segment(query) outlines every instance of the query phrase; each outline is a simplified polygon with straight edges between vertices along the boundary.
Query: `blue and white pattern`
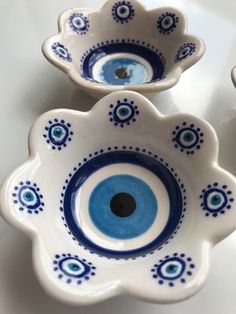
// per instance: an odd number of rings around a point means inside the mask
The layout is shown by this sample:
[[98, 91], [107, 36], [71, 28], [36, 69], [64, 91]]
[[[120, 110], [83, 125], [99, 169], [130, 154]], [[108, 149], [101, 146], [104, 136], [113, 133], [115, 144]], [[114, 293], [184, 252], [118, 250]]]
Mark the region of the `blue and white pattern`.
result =
[[[128, 146], [115, 146], [101, 149], [91, 153], [81, 161], [78, 164], [68, 176], [63, 187], [61, 195], [60, 208], [62, 221], [70, 236], [80, 246], [92, 254], [96, 254], [109, 259], [135, 259], [139, 257], [144, 257], [160, 250], [172, 240], [178, 232], [184, 219], [187, 205], [186, 191], [185, 186], [174, 169], [163, 159], [150, 151], [143, 148]], [[168, 216], [167, 221], [162, 232], [146, 245], [134, 249], [124, 250], [119, 250], [106, 248], [96, 243], [84, 233], [83, 226], [76, 217], [77, 209], [77, 204], [83, 196], [82, 193], [84, 185], [89, 179], [91, 175], [96, 175], [96, 172], [107, 167], [116, 165], [118, 163], [127, 163], [143, 167], [153, 173], [164, 185], [168, 195], [169, 202], [168, 209], [176, 214]], [[114, 178], [114, 173], [106, 175], [106, 182], [98, 178], [98, 182], [91, 190], [90, 197], [87, 190], [86, 196], [88, 199], [86, 202], [90, 208], [90, 221], [93, 220], [93, 228], [98, 225], [97, 229], [103, 234], [111, 233], [111, 229], [104, 231], [104, 219], [108, 217], [107, 213], [114, 210], [116, 216], [120, 216], [124, 223], [124, 231], [127, 223], [134, 218], [134, 212], [129, 207], [129, 212], [122, 213], [112, 206], [113, 197], [117, 197], [119, 193], [125, 194], [126, 202], [129, 197], [128, 203], [132, 205], [133, 201], [142, 210], [142, 204], [136, 196], [134, 192], [129, 190], [131, 185], [123, 183], [126, 178]], [[156, 214], [158, 200], [152, 197], [153, 201], [151, 205], [153, 209], [152, 213], [146, 222], [143, 215], [137, 217], [136, 224], [146, 230]], [[96, 204], [101, 201], [101, 206], [108, 208], [102, 217], [106, 217], [101, 220], [93, 209], [94, 202], [90, 202], [94, 195], [96, 199]], [[97, 189], [101, 189], [100, 182], [102, 182], [102, 189], [108, 185], [107, 190], [102, 192], [102, 196], [108, 193], [110, 188], [114, 191], [110, 198], [111, 200], [104, 205], [105, 200], [97, 195]], [[122, 179], [124, 189], [115, 190], [120, 183], [120, 179]], [[124, 232], [121, 237], [129, 240], [130, 234]], [[109, 180], [118, 180], [118, 183], [109, 185]], [[149, 194], [152, 187], [151, 185], [144, 190]], [[116, 238], [120, 237], [116, 234], [112, 234]], [[138, 192], [141, 186], [136, 186]], [[75, 195], [78, 195], [77, 202]], [[146, 198], [142, 201], [146, 203]], [[138, 179], [143, 180], [137, 177], [135, 181]], [[116, 219], [113, 215], [112, 219]], [[133, 228], [132, 232], [136, 232]]]
[[178, 21], [179, 23], [179, 18], [175, 13], [167, 12], [165, 13], [163, 13], [159, 18], [157, 22], [157, 27], [160, 33], [165, 35], [169, 35], [170, 33], [174, 31], [177, 26]]
[[128, 1], [119, 1], [114, 4], [112, 8], [112, 15], [114, 19], [117, 23], [127, 23], [131, 20], [132, 20], [135, 14], [135, 11], [133, 5]]
[[62, 280], [68, 284], [72, 284], [81, 285], [83, 281], [87, 281], [92, 277], [96, 275], [95, 271], [96, 267], [90, 262], [89, 263], [86, 259], [82, 259], [77, 256], [79, 255], [73, 255], [69, 253], [65, 254], [57, 255], [56, 254], [53, 262], [53, 270], [57, 275], [58, 278]]
[[130, 125], [131, 122], [135, 122], [136, 120], [136, 116], [139, 115], [139, 111], [137, 106], [135, 105], [133, 101], [130, 101], [126, 98], [122, 100], [117, 100], [117, 102], [114, 106], [114, 104], [110, 104], [110, 109], [109, 114], [110, 120], [115, 126], [119, 126], [122, 128], [126, 125]]
[[166, 75], [166, 60], [163, 54], [155, 47], [147, 42], [141, 41], [140, 40], [123, 38], [124, 39], [114, 39], [101, 42], [94, 45], [83, 54], [80, 60], [80, 72], [83, 79], [93, 82], [111, 85], [130, 85], [147, 84], [151, 82], [156, 82], [164, 79]]
[[14, 205], [15, 203], [18, 207], [19, 211], [25, 211], [30, 214], [38, 214], [43, 211], [44, 204], [43, 200], [43, 196], [40, 192], [40, 188], [38, 187], [36, 183], [32, 183], [31, 181], [24, 181], [26, 182], [21, 181], [18, 186], [15, 186], [12, 195]]
[[186, 254], [182, 253], [182, 254], [175, 253], [172, 255], [167, 255], [156, 264], [155, 264], [151, 270], [151, 271], [153, 275], [152, 276], [158, 283], [160, 285], [168, 284], [169, 287], [173, 287], [177, 284], [183, 284], [187, 282], [189, 277], [193, 275], [193, 270], [195, 269], [195, 265], [192, 261], [192, 257], [187, 257]]
[[67, 48], [62, 45], [61, 43], [57, 42], [55, 42], [51, 47], [53, 52], [54, 52], [55, 56], [56, 55], [65, 61], [70, 62], [72, 62], [72, 58], [70, 53], [69, 53]]
[[205, 213], [205, 216], [209, 216], [216, 217], [219, 215], [225, 214], [227, 210], [230, 210], [232, 204], [235, 200], [232, 196], [232, 191], [230, 191], [226, 185], [220, 185], [220, 184], [216, 182], [208, 185], [207, 188], [203, 189], [201, 194], [200, 196], [201, 202], [201, 206]]
[[128, 175], [115, 175], [109, 177], [98, 184], [92, 192], [89, 201], [89, 211], [90, 217], [96, 228], [109, 237], [117, 239], [131, 239], [140, 236], [149, 230], [155, 220], [157, 213], [157, 200], [150, 186], [149, 186], [142, 180], [134, 176]]
[[196, 50], [196, 44], [192, 42], [188, 43], [186, 43], [182, 46], [180, 48], [177, 53], [175, 58], [175, 62], [178, 62], [183, 60], [184, 59], [185, 59], [190, 56], [193, 55], [193, 54]]
[[55, 118], [56, 119], [48, 121], [48, 125], [45, 127], [45, 131], [46, 131], [43, 135], [43, 136], [46, 140], [47, 143], [50, 144], [52, 149], [55, 150], [60, 150], [65, 147], [66, 147], [68, 143], [72, 140], [73, 131], [71, 129], [71, 124], [66, 122], [63, 120]]
[[175, 148], [179, 149], [181, 152], [185, 152], [187, 155], [192, 154], [193, 154], [198, 150], [202, 147], [201, 146], [204, 142], [204, 134], [199, 127], [196, 126], [192, 123], [183, 122], [182, 125], [177, 125], [172, 133], [173, 138], [171, 139], [174, 143]]
[[77, 33], [81, 35], [85, 35], [88, 31], [90, 25], [89, 22], [88, 18], [81, 13], [73, 13], [69, 18], [69, 24], [72, 30]]

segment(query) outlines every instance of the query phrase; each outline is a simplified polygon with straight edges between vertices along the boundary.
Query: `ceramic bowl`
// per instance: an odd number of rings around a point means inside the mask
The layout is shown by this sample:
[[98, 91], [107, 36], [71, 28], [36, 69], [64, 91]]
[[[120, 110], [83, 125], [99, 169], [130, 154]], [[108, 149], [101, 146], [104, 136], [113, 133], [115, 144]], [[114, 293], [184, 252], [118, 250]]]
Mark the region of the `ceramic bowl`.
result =
[[129, 89], [145, 94], [152, 94], [169, 88], [176, 84], [180, 78], [182, 72], [197, 62], [204, 53], [204, 44], [202, 40], [186, 33], [186, 19], [183, 13], [172, 7], [165, 7], [152, 10], [146, 10], [139, 1], [132, 0], [128, 1], [119, 1], [109, 0], [99, 12], [81, 8], [73, 8], [63, 13], [59, 18], [59, 33], [46, 41], [43, 45], [43, 51], [46, 58], [56, 66], [64, 71], [82, 89], [89, 94], [98, 98], [114, 91]]
[[231, 74], [232, 81], [235, 87], [236, 87], [236, 66], [232, 69]]
[[52, 110], [40, 116], [32, 127], [29, 137], [29, 159], [10, 175], [1, 187], [0, 198], [1, 212], [6, 221], [28, 234], [33, 242], [33, 262], [38, 278], [48, 292], [62, 301], [74, 304], [89, 304], [98, 302], [119, 294], [126, 294], [145, 301], [170, 303], [179, 301], [189, 297], [198, 291], [206, 280], [209, 269], [212, 247], [236, 229], [236, 178], [217, 165], [218, 145], [216, 134], [208, 123], [191, 115], [179, 114], [164, 116], [144, 97], [134, 92], [124, 91], [110, 94], [98, 102], [91, 111], [85, 113], [66, 109]]

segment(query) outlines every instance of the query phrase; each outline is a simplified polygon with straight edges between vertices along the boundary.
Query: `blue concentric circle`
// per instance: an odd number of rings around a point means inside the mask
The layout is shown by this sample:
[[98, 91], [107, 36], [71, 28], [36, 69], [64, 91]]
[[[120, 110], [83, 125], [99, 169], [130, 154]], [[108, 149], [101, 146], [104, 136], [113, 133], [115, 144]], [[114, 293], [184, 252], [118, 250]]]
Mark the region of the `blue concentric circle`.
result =
[[40, 198], [34, 187], [28, 186], [22, 186], [19, 191], [19, 200], [22, 205], [27, 207], [29, 209], [35, 209], [39, 207], [41, 203]]
[[[65, 225], [70, 231], [69, 232], [78, 243], [83, 246], [91, 252], [110, 258], [133, 258], [151, 252], [156, 249], [161, 247], [173, 234], [177, 228], [181, 219], [185, 204], [182, 194], [181, 187], [178, 182], [175, 175], [163, 164], [155, 158], [139, 151], [120, 150], [104, 152], [100, 154], [96, 153], [94, 157], [88, 159], [75, 170], [74, 175], [70, 174], [69, 179], [63, 193], [63, 206], [61, 209], [64, 215]], [[168, 195], [168, 201], [169, 215], [166, 223], [162, 231], [148, 243], [137, 248], [126, 250], [112, 249], [103, 247], [93, 241], [83, 229], [76, 217], [76, 210], [83, 210], [83, 208], [78, 208], [76, 200], [78, 195], [83, 192], [81, 189], [86, 180], [92, 176], [96, 171], [104, 169], [104, 167], [123, 163], [136, 165], [148, 170], [161, 181]], [[90, 193], [90, 216], [93, 222], [101, 232], [117, 239], [130, 239], [137, 236], [141, 233], [147, 232], [156, 216], [158, 217], [157, 210], [158, 201], [153, 194], [152, 187], [144, 185], [147, 184], [140, 178], [132, 176], [118, 176], [110, 175], [104, 182], [104, 179], [93, 188]], [[117, 225], [120, 228], [121, 221], [112, 215], [112, 208], [109, 209], [111, 198], [120, 193], [124, 193], [135, 200], [135, 210], [124, 218], [122, 218], [123, 224], [126, 220], [128, 228], [133, 220], [133, 225], [130, 231], [123, 228], [123, 232], [114, 230]], [[112, 181], [112, 190], [108, 188]], [[147, 212], [147, 204], [150, 211], [151, 212]], [[145, 204], [146, 206], [146, 216], [145, 213]], [[99, 215], [99, 208], [100, 212], [101, 218]], [[138, 186], [135, 190], [135, 185]]]
[[60, 145], [60, 146], [64, 144], [67, 140], [69, 134], [68, 127], [65, 125], [61, 123], [57, 123], [52, 125], [51, 126], [49, 129], [49, 133], [48, 135], [52, 143], [52, 144], [56, 145]]
[[[108, 178], [99, 183], [92, 192], [89, 203], [89, 210], [90, 216], [95, 226], [102, 232], [108, 236], [119, 239], [130, 239], [139, 236], [148, 230], [155, 220], [157, 213], [157, 201], [153, 192], [147, 184], [139, 178], [129, 175], [116, 175]], [[127, 199], [127, 195], [128, 195], [135, 200], [135, 207], [133, 213], [125, 217], [125, 215], [121, 216], [113, 213], [111, 203], [113, 197], [120, 194], [125, 191], [124, 198], [124, 204]], [[129, 204], [126, 209], [122, 202], [122, 195], [116, 202], [118, 207], [122, 212], [122, 209], [129, 214]]]
[[140, 62], [134, 59], [123, 57], [125, 58], [115, 58], [108, 61], [104, 63], [100, 70], [99, 76], [99, 80], [105, 84], [114, 85], [131, 85], [142, 84], [146, 82], [148, 77], [148, 72], [145, 66]]
[[[81, 69], [84, 78], [90, 80], [105, 84], [114, 85], [131, 85], [147, 83], [147, 77], [149, 81], [156, 81], [161, 79], [164, 77], [165, 65], [165, 61], [163, 55], [157, 51], [153, 50], [150, 44], [146, 47], [138, 43], [121, 41], [122, 42], [107, 41], [107, 43], [98, 44], [87, 51], [81, 60]], [[145, 64], [138, 60], [141, 58], [150, 67], [151, 77], [148, 77], [148, 70]], [[94, 71], [99, 61], [101, 62], [102, 66], [98, 66], [98, 70]], [[121, 57], [113, 56], [115, 54], [121, 54]], [[127, 56], [126, 54], [133, 55], [133, 58]], [[96, 72], [99, 72], [99, 75], [95, 75]], [[109, 60], [103, 58], [107, 58], [109, 56]], [[106, 60], [103, 64], [103, 59]]]
[[80, 278], [83, 277], [90, 272], [90, 267], [86, 263], [79, 259], [74, 257], [66, 257], [62, 259], [61, 259], [58, 264], [59, 269], [66, 275], [70, 277], [76, 278]]

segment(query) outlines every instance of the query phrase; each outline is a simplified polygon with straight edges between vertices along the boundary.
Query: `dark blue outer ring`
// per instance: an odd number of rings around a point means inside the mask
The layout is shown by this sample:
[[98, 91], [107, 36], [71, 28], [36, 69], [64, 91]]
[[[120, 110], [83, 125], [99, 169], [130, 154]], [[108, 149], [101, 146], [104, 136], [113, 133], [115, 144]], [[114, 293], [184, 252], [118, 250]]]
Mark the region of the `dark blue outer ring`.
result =
[[[116, 151], [112, 152], [108, 152], [92, 158], [77, 170], [69, 182], [65, 192], [63, 209], [66, 222], [70, 230], [74, 236], [81, 244], [92, 252], [111, 258], [129, 258], [144, 255], [162, 246], [175, 231], [180, 221], [183, 208], [183, 200], [180, 186], [179, 185], [175, 178], [167, 168], [157, 160], [149, 156], [142, 153], [130, 151]], [[99, 169], [106, 166], [117, 163], [129, 163], [143, 167], [155, 174], [163, 183], [168, 193], [170, 205], [170, 211], [167, 223], [164, 229], [159, 236], [150, 243], [137, 249], [124, 251], [117, 251], [104, 248], [99, 246], [91, 241], [76, 222], [74, 218], [75, 206], [75, 200], [76, 194], [87, 178]]]
[[131, 53], [135, 55], [139, 56], [143, 58], [151, 65], [153, 72], [153, 76], [151, 82], [156, 80], [161, 79], [164, 73], [164, 65], [159, 55], [151, 50], [143, 46], [133, 43], [127, 43], [121, 42], [123, 43], [114, 43], [106, 44], [102, 46], [90, 50], [90, 53], [86, 57], [83, 63], [83, 74], [85, 78], [93, 79], [93, 68], [97, 61], [106, 56], [111, 54], [118, 53]]

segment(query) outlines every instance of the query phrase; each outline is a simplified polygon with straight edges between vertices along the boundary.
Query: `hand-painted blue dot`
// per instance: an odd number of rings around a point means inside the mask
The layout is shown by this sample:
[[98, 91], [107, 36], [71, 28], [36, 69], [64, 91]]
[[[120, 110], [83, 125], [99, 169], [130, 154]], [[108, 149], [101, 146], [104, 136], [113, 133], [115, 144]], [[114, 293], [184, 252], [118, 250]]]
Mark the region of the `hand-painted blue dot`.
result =
[[230, 210], [229, 209], [231, 208], [230, 204], [231, 200], [232, 199], [227, 196], [229, 195], [227, 190], [222, 185], [222, 189], [217, 183], [217, 185], [213, 184], [214, 185], [208, 184], [207, 189], [203, 189], [200, 197], [201, 201], [202, 199], [201, 206], [204, 211], [206, 216], [212, 215], [214, 217], [218, 217], [219, 214], [224, 214], [226, 209]]

